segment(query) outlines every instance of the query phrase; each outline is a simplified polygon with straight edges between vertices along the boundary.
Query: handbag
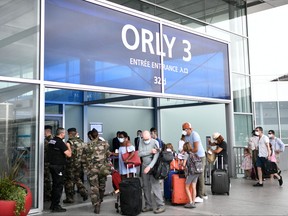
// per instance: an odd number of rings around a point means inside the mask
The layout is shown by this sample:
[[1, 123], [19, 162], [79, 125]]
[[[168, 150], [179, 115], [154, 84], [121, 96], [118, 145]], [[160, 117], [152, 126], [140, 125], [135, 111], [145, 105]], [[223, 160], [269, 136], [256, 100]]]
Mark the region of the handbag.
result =
[[214, 152], [210, 151], [211, 152], [206, 152], [207, 162], [208, 160], [208, 162], [213, 164], [215, 162], [216, 158], [216, 154]]
[[128, 152], [127, 147], [126, 145], [126, 153], [122, 154], [122, 158], [125, 164], [128, 168], [132, 168], [134, 166], [136, 167], [141, 165], [141, 160], [138, 154], [138, 151], [134, 151], [134, 154], [132, 158], [131, 157], [127, 163], [125, 163], [125, 162], [129, 156], [130, 156], [132, 152]]
[[269, 160], [266, 160], [264, 163], [264, 173], [267, 175], [273, 174], [278, 172], [277, 164], [276, 163]]

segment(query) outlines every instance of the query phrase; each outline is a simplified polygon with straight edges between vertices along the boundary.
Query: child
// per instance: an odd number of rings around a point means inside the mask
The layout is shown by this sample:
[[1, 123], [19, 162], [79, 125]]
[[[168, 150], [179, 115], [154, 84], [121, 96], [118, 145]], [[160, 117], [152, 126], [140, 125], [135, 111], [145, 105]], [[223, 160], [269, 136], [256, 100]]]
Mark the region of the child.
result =
[[[187, 175], [186, 178], [185, 187], [186, 193], [189, 198], [189, 203], [185, 204], [184, 207], [187, 208], [196, 208], [195, 202], [196, 194], [196, 185], [198, 178], [200, 174], [194, 174], [187, 172], [186, 171]], [[183, 164], [184, 168], [185, 166], [187, 167], [187, 161], [190, 156], [190, 155], [188, 154], [192, 152], [192, 148], [189, 142], [185, 142], [183, 146], [184, 156], [184, 160]], [[192, 195], [190, 192], [190, 185], [192, 185]], [[185, 169], [189, 170], [187, 168]]]
[[[282, 176], [278, 173], [280, 172], [272, 174], [271, 173], [270, 179], [274, 179], [271, 177], [274, 177], [278, 179], [279, 185], [280, 186], [282, 186], [283, 182]], [[276, 163], [274, 164], [278, 164], [275, 162], [277, 161], [276, 159], [275, 152], [273, 148], [271, 143], [269, 143], [270, 149], [271, 150], [270, 161]], [[277, 166], [278, 170], [279, 170], [279, 169]]]
[[245, 148], [244, 151], [244, 159], [243, 159], [241, 168], [244, 170], [245, 174], [244, 178], [251, 179], [252, 165], [252, 156], [250, 152], [249, 148]]
[[171, 143], [167, 143], [166, 145], [165, 143], [165, 150], [172, 152], [175, 159], [177, 157], [177, 153], [175, 152], [172, 144]]

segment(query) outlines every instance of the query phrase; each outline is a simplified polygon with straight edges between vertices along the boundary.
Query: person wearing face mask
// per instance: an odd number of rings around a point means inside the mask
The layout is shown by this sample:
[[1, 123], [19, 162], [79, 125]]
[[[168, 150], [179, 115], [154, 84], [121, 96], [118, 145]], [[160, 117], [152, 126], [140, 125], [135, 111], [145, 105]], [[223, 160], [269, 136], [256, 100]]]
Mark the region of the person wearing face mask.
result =
[[271, 152], [269, 144], [269, 138], [265, 135], [263, 133], [263, 128], [261, 127], [256, 127], [254, 131], [259, 132], [258, 149], [258, 154], [256, 163], [258, 175], [258, 183], [257, 183], [252, 186], [259, 187], [263, 187], [263, 183], [262, 174], [263, 174], [262, 169], [264, 169], [265, 162], [268, 160], [270, 160]]
[[[218, 147], [214, 150], [211, 149], [212, 152], [216, 154], [217, 154], [218, 158], [218, 166], [219, 169], [223, 169], [228, 170], [228, 157], [227, 148], [227, 144], [223, 137], [220, 133], [216, 132], [212, 134], [213, 142], [209, 141], [209, 145], [213, 146], [217, 146]], [[222, 167], [222, 159], [219, 158], [220, 157], [218, 156], [223, 157], [223, 166], [225, 167]]]
[[[129, 177], [133, 177], [133, 173], [136, 173], [136, 167], [130, 168], [127, 170], [127, 168], [122, 158], [122, 154], [126, 153], [127, 152], [135, 152], [135, 147], [132, 145], [131, 145], [128, 134], [124, 131], [122, 131], [119, 133], [119, 137], [118, 137], [120, 145], [119, 150], [119, 172], [121, 176], [121, 179], [127, 178], [127, 172], [128, 170], [129, 176]], [[131, 153], [130, 156], [131, 159], [133, 157], [133, 153]]]
[[144, 196], [145, 202], [145, 206], [142, 210], [142, 212], [146, 212], [153, 211], [153, 203], [152, 194], [153, 194], [156, 206], [156, 208], [154, 211], [155, 214], [161, 213], [165, 211], [165, 205], [161, 191], [160, 180], [155, 179], [154, 176], [149, 174], [149, 172], [154, 166], [159, 156], [159, 145], [158, 141], [152, 138], [150, 133], [148, 130], [144, 130], [142, 134], [143, 138], [141, 140], [139, 144], [139, 155], [142, 159], [142, 177]]
[[[182, 133], [185, 137], [185, 142], [189, 142], [191, 144], [192, 150], [193, 153], [197, 153], [197, 155], [201, 158], [203, 169], [203, 171], [206, 165], [206, 158], [205, 151], [202, 144], [200, 136], [196, 131], [194, 131], [189, 122], [186, 122], [182, 124]], [[204, 172], [202, 172], [199, 176], [196, 187], [197, 192], [197, 196], [195, 199], [195, 203], [199, 203], [203, 202], [203, 199], [208, 199], [208, 197], [206, 194], [205, 189], [205, 185]]]
[[252, 173], [255, 173], [255, 177], [251, 174], [252, 178], [254, 178], [256, 179], [254, 180], [258, 180], [258, 175], [256, 163], [258, 154], [258, 148], [259, 132], [254, 130], [252, 132], [252, 136], [249, 138], [248, 145], [249, 150], [252, 152], [252, 160], [253, 168]]
[[[275, 131], [273, 130], [269, 130], [268, 132], [269, 142], [271, 143], [273, 151], [274, 151], [276, 159], [276, 163], [279, 168], [280, 155], [285, 149], [285, 145], [279, 137], [278, 139], [275, 135]], [[280, 173], [282, 172], [280, 171], [279, 171]]]

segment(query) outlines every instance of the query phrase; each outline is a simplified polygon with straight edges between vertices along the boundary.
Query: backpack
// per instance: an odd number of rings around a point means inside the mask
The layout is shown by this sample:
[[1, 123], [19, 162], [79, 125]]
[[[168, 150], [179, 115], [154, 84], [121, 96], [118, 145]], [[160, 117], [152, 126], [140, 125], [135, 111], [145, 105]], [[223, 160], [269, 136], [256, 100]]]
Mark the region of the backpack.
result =
[[154, 166], [150, 172], [148, 173], [153, 175], [155, 179], [163, 179], [167, 178], [168, 175], [170, 170], [170, 164], [173, 159], [173, 153], [165, 150], [166, 151], [161, 151], [159, 154], [159, 156]]
[[189, 156], [187, 160], [187, 164], [188, 174], [201, 174], [203, 172], [203, 168], [201, 158], [195, 153], [189, 152]]

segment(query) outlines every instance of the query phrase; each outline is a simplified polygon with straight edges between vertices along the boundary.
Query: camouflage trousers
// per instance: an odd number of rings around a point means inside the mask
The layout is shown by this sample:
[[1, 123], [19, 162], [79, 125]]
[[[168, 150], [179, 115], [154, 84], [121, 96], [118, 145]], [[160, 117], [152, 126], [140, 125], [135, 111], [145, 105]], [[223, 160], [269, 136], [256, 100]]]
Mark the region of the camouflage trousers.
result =
[[89, 184], [90, 184], [91, 192], [91, 201], [93, 206], [100, 204], [103, 200], [105, 189], [105, 188], [107, 177], [102, 175], [98, 175], [100, 174], [98, 173], [89, 172], [88, 176], [87, 176]]
[[50, 201], [51, 199], [52, 184], [50, 171], [49, 167], [49, 163], [45, 162], [44, 165], [44, 201]]
[[66, 167], [65, 177], [64, 184], [65, 191], [66, 197], [67, 200], [72, 201], [74, 200], [74, 192], [75, 194], [74, 188], [76, 184], [78, 190], [80, 194], [83, 198], [88, 196], [88, 193], [81, 179], [81, 167], [74, 167], [69, 164]]

